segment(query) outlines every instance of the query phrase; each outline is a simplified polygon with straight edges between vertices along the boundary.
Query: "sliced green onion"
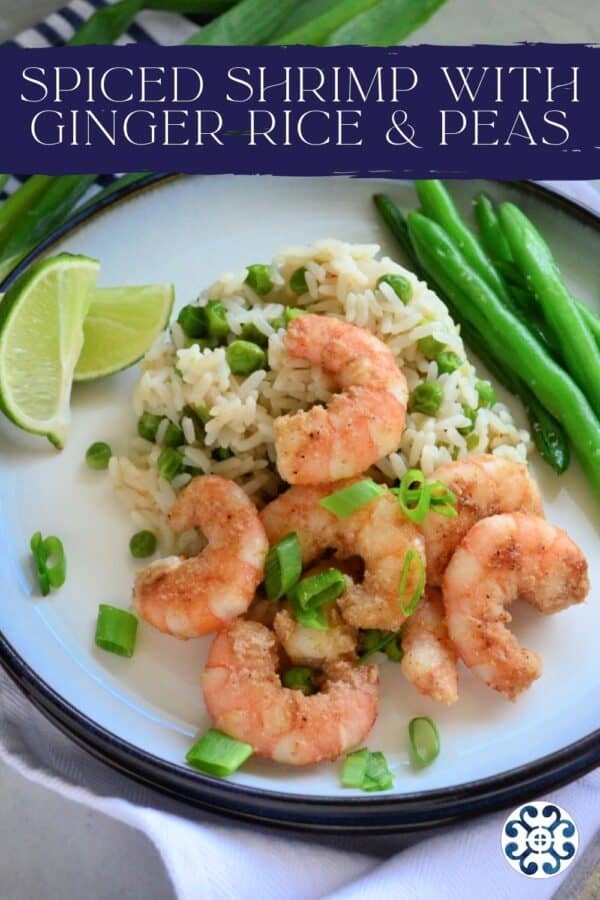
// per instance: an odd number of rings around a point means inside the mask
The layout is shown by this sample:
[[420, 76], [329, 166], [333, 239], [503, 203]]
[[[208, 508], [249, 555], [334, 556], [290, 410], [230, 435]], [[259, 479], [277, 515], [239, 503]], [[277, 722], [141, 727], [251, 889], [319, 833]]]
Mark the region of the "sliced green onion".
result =
[[168, 481], [172, 481], [176, 476], [184, 471], [184, 464], [182, 455], [176, 448], [166, 448], [160, 455], [157, 461], [157, 466], [159, 475]]
[[301, 295], [307, 292], [308, 288], [306, 280], [306, 274], [307, 270], [306, 267], [300, 267], [293, 272], [289, 281], [290, 288], [296, 295]]
[[385, 652], [388, 658], [392, 662], [400, 662], [404, 655], [401, 640], [401, 634], [399, 630], [391, 636], [389, 641], [385, 644]]
[[385, 492], [385, 488], [370, 479], [366, 479], [350, 485], [319, 500], [319, 505], [331, 512], [338, 518], [344, 518], [352, 514]]
[[291, 604], [294, 617], [305, 627], [321, 630], [328, 630], [327, 618], [323, 607], [334, 600], [342, 594], [346, 588], [345, 578], [341, 571], [333, 568], [307, 577], [295, 585], [286, 593]]
[[457, 497], [441, 480], [430, 483], [431, 494], [430, 509], [434, 512], [445, 517], [452, 518], [457, 517], [458, 513], [456, 508], [457, 504]]
[[341, 782], [344, 787], [356, 788], [361, 789], [365, 777], [369, 752], [367, 748], [362, 748], [347, 755], [343, 767], [341, 775]]
[[346, 756], [342, 770], [341, 781], [343, 786], [357, 788], [367, 792], [383, 790], [389, 790], [393, 785], [394, 781], [393, 776], [388, 767], [384, 754], [380, 752], [370, 752], [364, 747]]
[[488, 382], [477, 380], [475, 384], [475, 389], [479, 396], [481, 405], [485, 407], [493, 407], [497, 402], [497, 395], [492, 385]]
[[414, 768], [423, 768], [431, 764], [438, 757], [440, 750], [440, 742], [439, 733], [435, 724], [429, 717], [416, 717], [411, 720], [408, 727], [411, 759]]
[[137, 618], [132, 614], [122, 609], [100, 603], [95, 634], [95, 644], [105, 650], [126, 657], [131, 657], [134, 651], [138, 624]]
[[362, 790], [368, 792], [389, 790], [393, 787], [394, 779], [392, 774], [388, 767], [386, 758], [382, 752], [370, 752], [368, 757], [364, 779], [363, 778]]
[[251, 745], [237, 740], [222, 732], [215, 729], [209, 729], [191, 748], [186, 755], [186, 760], [188, 764], [202, 772], [218, 777], [226, 777], [238, 770], [252, 755], [254, 751]]
[[104, 470], [108, 468], [109, 462], [112, 455], [111, 447], [106, 442], [94, 442], [88, 449], [86, 453], [86, 463], [91, 469], [98, 470]]
[[177, 321], [187, 337], [191, 339], [202, 338], [207, 335], [207, 327], [206, 308], [193, 305], [187, 305], [180, 310]]
[[263, 264], [255, 264], [248, 267], [245, 283], [249, 285], [256, 293], [262, 296], [266, 295], [273, 289], [274, 285], [271, 276], [271, 269], [269, 265]]
[[452, 351], [443, 351], [437, 356], [436, 360], [439, 374], [450, 374], [458, 369], [462, 365], [463, 361], [457, 354]]
[[162, 416], [155, 415], [148, 412], [144, 412], [138, 422], [138, 432], [139, 436], [151, 442], [155, 442], [158, 428], [162, 420]]
[[314, 681], [314, 673], [311, 668], [303, 666], [298, 666], [289, 668], [284, 674], [282, 680], [283, 686], [290, 689], [299, 690], [305, 695], [309, 696], [315, 693], [316, 689]]
[[446, 345], [436, 339], [432, 336], [427, 336], [418, 340], [417, 345], [420, 352], [429, 360], [435, 360], [444, 349]]
[[41, 591], [43, 596], [47, 596], [51, 588], [58, 589], [64, 585], [66, 578], [66, 557], [63, 544], [56, 536], [50, 536], [44, 539], [39, 531], [32, 536], [30, 543], [30, 548], [33, 555]]
[[437, 412], [442, 404], [444, 397], [443, 387], [436, 380], [419, 384], [410, 394], [408, 406], [409, 412], [418, 412], [432, 416]]
[[228, 335], [230, 330], [225, 307], [220, 300], [210, 300], [205, 308], [206, 322], [208, 336], [218, 341], [223, 341]]
[[185, 440], [183, 431], [180, 426], [172, 422], [169, 422], [164, 434], [162, 443], [164, 447], [176, 448], [184, 444]]
[[263, 350], [255, 344], [244, 340], [235, 340], [227, 347], [226, 354], [227, 362], [233, 375], [248, 375], [266, 366], [266, 356]]
[[412, 283], [409, 279], [402, 275], [396, 274], [385, 274], [378, 279], [377, 286], [383, 283], [388, 284], [393, 290], [400, 300], [406, 305], [412, 297], [413, 291]]
[[234, 455], [233, 451], [228, 447], [218, 447], [213, 450], [212, 455], [215, 460], [219, 461], [223, 461], [232, 458]]
[[[408, 617], [414, 613], [422, 596], [425, 584], [425, 569], [422, 557], [417, 551], [411, 548], [407, 553], [404, 562], [398, 589], [400, 600], [401, 610], [404, 616]], [[413, 561], [416, 561], [419, 573], [417, 585], [413, 594], [406, 606], [404, 604], [404, 599], [409, 576]]]
[[430, 506], [431, 496], [431, 488], [422, 471], [418, 469], [409, 469], [402, 478], [398, 488], [393, 489], [399, 504], [407, 518], [417, 524], [423, 523]]
[[377, 652], [385, 652], [390, 660], [395, 661], [399, 661], [403, 655], [400, 643], [400, 631], [396, 632], [383, 632], [378, 629], [369, 629], [362, 632], [359, 643], [359, 648], [361, 652], [355, 664], [358, 666], [362, 665]]
[[135, 558], [146, 558], [154, 554], [156, 550], [157, 542], [156, 535], [152, 532], [147, 530], [143, 530], [133, 535], [129, 544], [131, 555]]
[[256, 344], [263, 349], [267, 347], [268, 343], [268, 336], [258, 329], [254, 323], [249, 322], [244, 324], [241, 330], [240, 337], [244, 340]]
[[265, 587], [268, 599], [273, 602], [277, 601], [289, 591], [300, 578], [302, 571], [302, 565], [301, 550], [297, 534], [293, 532], [285, 536], [270, 549], [267, 555], [265, 566]]

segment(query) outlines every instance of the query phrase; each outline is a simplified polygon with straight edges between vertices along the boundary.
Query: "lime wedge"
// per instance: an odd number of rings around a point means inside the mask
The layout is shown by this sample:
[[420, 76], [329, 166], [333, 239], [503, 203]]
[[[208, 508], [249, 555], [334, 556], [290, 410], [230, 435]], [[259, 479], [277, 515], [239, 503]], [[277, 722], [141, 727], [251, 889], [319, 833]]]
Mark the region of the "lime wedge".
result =
[[58, 449], [63, 447], [67, 437], [70, 419], [69, 405], [74, 369], [83, 345], [83, 323], [89, 307], [97, 279], [100, 265], [98, 261], [84, 256], [61, 254], [40, 262], [28, 269], [5, 294], [0, 305], [0, 407], [16, 425], [30, 432], [46, 436]]
[[159, 333], [167, 327], [174, 300], [174, 285], [157, 284], [142, 286], [131, 286], [96, 289], [84, 325], [84, 345], [75, 369], [75, 382], [88, 381], [116, 373], [134, 364], [144, 355]]

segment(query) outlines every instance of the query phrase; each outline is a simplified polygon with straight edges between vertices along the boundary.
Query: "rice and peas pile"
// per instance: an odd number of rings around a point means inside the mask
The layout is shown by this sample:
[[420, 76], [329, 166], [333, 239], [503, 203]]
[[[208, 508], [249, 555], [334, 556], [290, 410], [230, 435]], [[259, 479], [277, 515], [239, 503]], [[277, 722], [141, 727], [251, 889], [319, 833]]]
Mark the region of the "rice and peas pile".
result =
[[[444, 394], [440, 407], [433, 415], [410, 410], [399, 449], [378, 462], [371, 474], [390, 483], [399, 480], [408, 468], [420, 468], [428, 476], [439, 465], [472, 453], [490, 453], [525, 462], [531, 445], [528, 432], [517, 428], [505, 404], [485, 405], [475, 368], [467, 359], [459, 331], [442, 301], [409, 271], [387, 257], [378, 258], [378, 245], [353, 245], [329, 239], [307, 247], [284, 249], [272, 261], [270, 276], [273, 288], [262, 297], [245, 280], [249, 270], [224, 275], [198, 297], [199, 307], [219, 299], [225, 308], [230, 334], [222, 346], [210, 348], [188, 339], [177, 321], [158, 338], [141, 363], [141, 375], [132, 399], [137, 419], [147, 412], [162, 417], [154, 442], [137, 436], [132, 439], [128, 457], [113, 458], [109, 466], [116, 492], [130, 510], [136, 525], [156, 533], [162, 553], [195, 553], [201, 548], [196, 531], [174, 536], [165, 519], [177, 493], [198, 473], [212, 473], [238, 481], [259, 506], [277, 494], [282, 484], [275, 467], [274, 418], [328, 400], [335, 385], [321, 369], [288, 356], [283, 346], [282, 316], [291, 307], [333, 316], [368, 329], [390, 348], [412, 391], [422, 382], [437, 381]], [[244, 377], [232, 375], [226, 356], [226, 344], [251, 330], [263, 345], [268, 365]], [[184, 469], [170, 481], [160, 475], [157, 467], [171, 422], [180, 427], [183, 442], [178, 448]], [[454, 371], [439, 373], [437, 362], [426, 355], [428, 342], [422, 338], [433, 338], [463, 361]], [[405, 304], [381, 275], [403, 275], [412, 285], [412, 297]], [[304, 267], [307, 292], [299, 295], [290, 288], [291, 274]]]

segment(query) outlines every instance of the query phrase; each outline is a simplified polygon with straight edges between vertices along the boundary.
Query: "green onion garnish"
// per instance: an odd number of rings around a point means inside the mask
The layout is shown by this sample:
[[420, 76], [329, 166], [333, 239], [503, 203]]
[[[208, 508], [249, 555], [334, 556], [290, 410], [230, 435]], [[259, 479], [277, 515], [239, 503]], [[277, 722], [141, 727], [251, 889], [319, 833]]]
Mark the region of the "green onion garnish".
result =
[[388, 790], [393, 787], [394, 779], [388, 767], [384, 754], [380, 752], [370, 752], [366, 747], [349, 754], [345, 759], [341, 777], [342, 786], [357, 788], [367, 792], [382, 790]]
[[[400, 582], [398, 587], [398, 591], [400, 598], [401, 611], [407, 618], [414, 613], [422, 596], [425, 584], [425, 569], [422, 557], [417, 551], [411, 548], [407, 553], [404, 562]], [[406, 589], [411, 568], [413, 561], [416, 561], [417, 567], [419, 572], [417, 584], [414, 593], [405, 607], [403, 599]]]
[[269, 265], [263, 264], [255, 264], [248, 267], [245, 283], [249, 285], [256, 293], [262, 296], [266, 295], [273, 289], [274, 285], [271, 276], [271, 269]]
[[350, 485], [319, 500], [318, 504], [339, 518], [344, 518], [352, 514], [385, 492], [385, 488], [370, 479], [366, 479]]
[[386, 283], [390, 286], [401, 301], [406, 305], [412, 297], [413, 289], [411, 281], [403, 275], [395, 274], [385, 274], [378, 279], [377, 286], [382, 283]]
[[91, 469], [98, 470], [104, 470], [108, 468], [109, 462], [112, 455], [111, 447], [106, 442], [94, 442], [88, 449], [86, 453], [86, 463]]
[[421, 524], [424, 520], [430, 507], [431, 493], [431, 487], [420, 469], [410, 469], [403, 475], [398, 488], [393, 489], [399, 504], [407, 518], [417, 524]]
[[206, 336], [207, 332], [206, 308], [193, 305], [189, 305], [182, 308], [178, 316], [178, 322], [187, 337], [191, 339], [202, 338]]
[[265, 587], [268, 599], [273, 602], [277, 601], [291, 589], [301, 577], [302, 568], [301, 550], [297, 535], [294, 531], [285, 536], [270, 549], [266, 559], [265, 568]]
[[440, 742], [439, 733], [435, 724], [429, 717], [418, 717], [411, 720], [408, 727], [411, 760], [414, 768], [423, 768], [431, 764], [438, 757], [440, 750]]
[[146, 558], [154, 554], [157, 544], [156, 536], [151, 532], [147, 530], [142, 530], [132, 536], [129, 544], [131, 555], [135, 558]]
[[222, 732], [215, 729], [209, 729], [191, 748], [186, 755], [186, 760], [188, 764], [201, 771], [217, 777], [225, 777], [230, 775], [242, 766], [253, 753], [253, 749], [251, 745], [234, 739]]
[[287, 670], [282, 677], [282, 683], [284, 687], [291, 689], [300, 690], [304, 695], [309, 696], [315, 693], [316, 689], [314, 681], [314, 673], [311, 668], [304, 666], [295, 666]]
[[144, 412], [138, 422], [138, 432], [139, 436], [151, 442], [155, 442], [158, 428], [162, 420], [162, 416], [155, 415], [148, 412]]
[[455, 518], [458, 514], [456, 507], [457, 503], [457, 497], [443, 482], [438, 481], [430, 483], [431, 492], [430, 501], [430, 506], [431, 510], [439, 515], [450, 518]]
[[341, 571], [332, 568], [325, 571], [306, 577], [295, 585], [287, 593], [295, 618], [306, 627], [322, 630], [328, 630], [328, 623], [323, 607], [334, 600], [342, 594], [346, 588], [345, 578]]
[[66, 556], [62, 542], [55, 535], [44, 539], [40, 532], [35, 532], [30, 541], [30, 547], [34, 560], [40, 588], [43, 596], [48, 596], [51, 588], [58, 589], [64, 585], [66, 578]]
[[208, 336], [218, 341], [223, 341], [229, 335], [229, 324], [227, 318], [225, 306], [220, 300], [210, 300], [205, 308], [206, 313], [206, 324]]
[[132, 614], [122, 609], [100, 603], [95, 634], [95, 644], [105, 650], [126, 657], [131, 657], [134, 651], [138, 624], [137, 618]]
[[289, 281], [290, 288], [295, 294], [300, 295], [306, 293], [308, 289], [306, 279], [306, 267], [300, 267], [293, 272]]
[[378, 629], [368, 629], [361, 633], [359, 644], [361, 652], [355, 664], [359, 666], [363, 664], [377, 652], [385, 652], [391, 661], [401, 661], [403, 654], [401, 647], [400, 638], [401, 632], [384, 632]]
[[401, 634], [399, 630], [391, 636], [389, 641], [386, 644], [384, 649], [388, 659], [392, 662], [400, 662], [404, 655], [401, 640]]

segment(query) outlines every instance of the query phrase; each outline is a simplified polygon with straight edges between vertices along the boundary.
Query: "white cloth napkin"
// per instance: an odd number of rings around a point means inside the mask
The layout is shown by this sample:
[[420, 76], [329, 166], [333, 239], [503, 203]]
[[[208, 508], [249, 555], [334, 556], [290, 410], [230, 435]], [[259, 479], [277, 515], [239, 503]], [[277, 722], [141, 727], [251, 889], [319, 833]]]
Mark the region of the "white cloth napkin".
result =
[[[401, 900], [445, 900], [545, 898], [551, 897], [571, 870], [551, 879], [534, 882], [512, 871], [500, 852], [500, 834], [506, 811], [454, 826], [430, 836], [350, 838], [295, 836], [254, 825], [245, 825], [185, 806], [135, 783], [93, 759], [47, 722], [30, 704], [4, 673], [0, 673], [0, 758], [20, 771], [25, 777], [91, 809], [104, 813], [146, 833], [164, 863], [178, 900], [260, 900], [264, 898], [362, 900], [394, 896]], [[574, 817], [580, 833], [580, 858], [600, 830], [600, 769], [576, 782], [544, 797], [562, 806]], [[600, 209], [598, 183], [566, 182], [549, 184], [594, 209]], [[144, 895], [144, 872], [138, 874], [139, 897]]]

